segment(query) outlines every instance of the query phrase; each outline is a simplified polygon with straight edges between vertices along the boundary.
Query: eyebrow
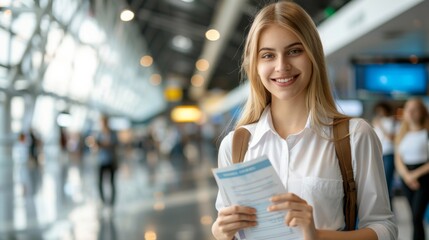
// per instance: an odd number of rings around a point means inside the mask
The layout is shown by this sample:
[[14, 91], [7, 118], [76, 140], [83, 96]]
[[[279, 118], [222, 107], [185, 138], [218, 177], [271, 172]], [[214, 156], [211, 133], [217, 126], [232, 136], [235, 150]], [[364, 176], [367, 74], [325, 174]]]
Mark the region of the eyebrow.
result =
[[[300, 42], [295, 42], [293, 43], [292, 43], [285, 47], [285, 49], [290, 48], [297, 45], [302, 45], [302, 43]], [[265, 51], [263, 50], [272, 51], [275, 49], [273, 48], [264, 47], [264, 48], [259, 49], [258, 52]]]

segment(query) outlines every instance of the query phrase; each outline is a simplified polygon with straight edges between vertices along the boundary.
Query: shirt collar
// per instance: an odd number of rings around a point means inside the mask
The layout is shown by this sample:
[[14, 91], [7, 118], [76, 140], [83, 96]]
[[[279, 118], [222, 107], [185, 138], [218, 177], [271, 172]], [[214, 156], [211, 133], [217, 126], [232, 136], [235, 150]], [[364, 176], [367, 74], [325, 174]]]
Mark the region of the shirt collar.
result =
[[[256, 124], [255, 130], [253, 134], [252, 138], [249, 144], [249, 148], [250, 148], [258, 144], [266, 133], [270, 132], [275, 135], [279, 136], [275, 130], [273, 125], [271, 111], [270, 105], [268, 105], [264, 110], [259, 120]], [[302, 132], [303, 132], [307, 129], [311, 129], [311, 111], [308, 117], [306, 124]]]

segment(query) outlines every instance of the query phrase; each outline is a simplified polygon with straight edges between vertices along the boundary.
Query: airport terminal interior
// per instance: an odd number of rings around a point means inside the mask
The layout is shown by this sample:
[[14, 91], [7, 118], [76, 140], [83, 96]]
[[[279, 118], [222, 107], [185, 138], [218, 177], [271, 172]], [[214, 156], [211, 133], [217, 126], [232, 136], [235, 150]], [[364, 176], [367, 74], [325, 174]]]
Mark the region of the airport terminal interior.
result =
[[[218, 166], [218, 150], [223, 137], [231, 131], [249, 94], [249, 85], [240, 69], [244, 43], [254, 16], [263, 6], [278, 1], [268, 0], [0, 0], [0, 240], [133, 240], [214, 240], [211, 228], [218, 215], [215, 205], [218, 189], [212, 170]], [[381, 102], [390, 104], [395, 120], [400, 124], [405, 101], [418, 96], [429, 109], [428, 87], [429, 77], [429, 0], [293, 0], [307, 11], [316, 25], [322, 41], [332, 89], [339, 110], [350, 116], [362, 118], [372, 124], [375, 116], [374, 107]], [[402, 190], [400, 177], [395, 172], [392, 184], [392, 206], [398, 226], [400, 240], [411, 240], [413, 229], [410, 207]], [[100, 133], [106, 128], [116, 133], [108, 148], [103, 145]], [[110, 153], [115, 154], [115, 164], [105, 169], [99, 163]], [[426, 210], [424, 227], [429, 240], [429, 210]]]

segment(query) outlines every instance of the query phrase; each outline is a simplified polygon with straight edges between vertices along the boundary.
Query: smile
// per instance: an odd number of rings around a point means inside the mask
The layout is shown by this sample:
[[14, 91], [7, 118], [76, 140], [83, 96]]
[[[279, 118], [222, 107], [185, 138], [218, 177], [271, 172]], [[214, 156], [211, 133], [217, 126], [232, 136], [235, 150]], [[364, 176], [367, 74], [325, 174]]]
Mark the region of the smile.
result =
[[280, 78], [274, 78], [270, 80], [274, 81], [275, 81], [275, 82], [284, 84], [292, 81], [297, 79], [298, 75], [295, 75], [295, 76]]
[[281, 79], [275, 79], [275, 81], [281, 83], [285, 83], [290, 81], [293, 80], [293, 77], [289, 78]]

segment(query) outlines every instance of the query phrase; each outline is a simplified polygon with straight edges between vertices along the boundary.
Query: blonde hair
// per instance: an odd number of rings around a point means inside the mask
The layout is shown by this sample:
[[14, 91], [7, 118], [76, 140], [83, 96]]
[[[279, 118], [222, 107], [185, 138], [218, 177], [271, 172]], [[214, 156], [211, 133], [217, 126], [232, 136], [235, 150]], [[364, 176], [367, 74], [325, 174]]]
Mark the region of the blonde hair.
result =
[[275, 24], [292, 32], [296, 35], [301, 42], [312, 64], [312, 76], [307, 90], [306, 101], [307, 109], [312, 111], [311, 124], [319, 131], [321, 126], [330, 124], [321, 119], [332, 118], [346, 118], [346, 116], [338, 112], [331, 91], [327, 75], [323, 49], [321, 41], [315, 25], [309, 15], [298, 5], [293, 2], [285, 1], [267, 5], [257, 14], [249, 31], [244, 49], [242, 67], [242, 72], [245, 73], [250, 82], [251, 91], [236, 127], [252, 123], [257, 122], [266, 106], [270, 103], [271, 97], [270, 93], [266, 90], [259, 78], [257, 71], [257, 62], [258, 42], [262, 31], [267, 27]]
[[[406, 101], [404, 108], [405, 108], [407, 104], [411, 102], [415, 102], [418, 104], [418, 108], [420, 112], [421, 116], [420, 115], [419, 123], [423, 128], [428, 129], [429, 129], [428, 124], [429, 124], [428, 120], [429, 114], [427, 109], [425, 105], [421, 99], [419, 98], [412, 98]], [[410, 125], [408, 121], [406, 121], [403, 117], [402, 121], [398, 134], [396, 135], [395, 142], [396, 145], [399, 145], [402, 140], [406, 134], [410, 131]]]

